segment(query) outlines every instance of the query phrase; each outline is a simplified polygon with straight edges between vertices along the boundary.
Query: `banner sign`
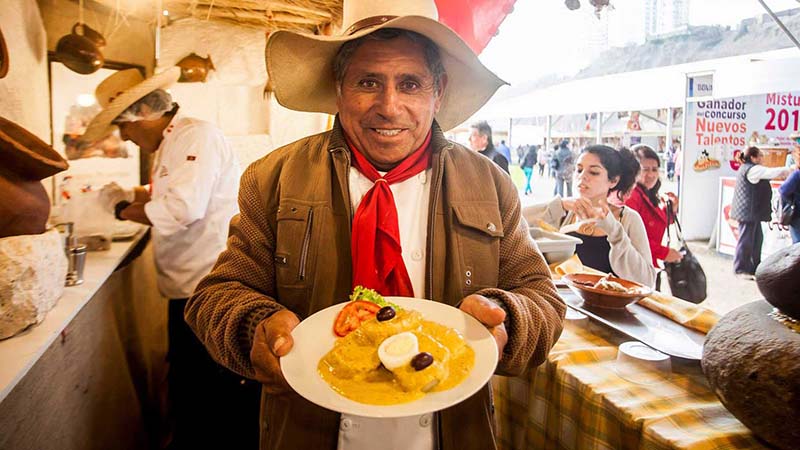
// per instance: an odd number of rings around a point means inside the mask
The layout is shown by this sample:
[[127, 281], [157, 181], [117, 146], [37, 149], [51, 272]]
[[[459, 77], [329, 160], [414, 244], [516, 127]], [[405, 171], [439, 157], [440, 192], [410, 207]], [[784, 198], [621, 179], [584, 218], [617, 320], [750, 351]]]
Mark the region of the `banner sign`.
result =
[[[730, 215], [736, 179], [729, 177], [721, 177], [720, 182], [720, 196], [718, 222], [718, 233], [717, 252], [733, 256], [738, 239], [738, 224]], [[770, 184], [773, 192], [772, 197], [773, 222], [762, 222], [763, 241], [762, 248], [762, 260], [782, 248], [791, 245], [791, 238], [788, 228], [776, 224], [779, 199], [778, 189], [782, 181], [772, 181]]]
[[685, 118], [685, 132], [683, 144], [681, 199], [681, 218], [686, 239], [710, 238], [717, 216], [714, 211], [719, 195], [721, 177], [735, 177], [740, 165], [734, 157], [752, 145], [765, 150], [773, 148], [779, 157], [793, 147], [789, 135], [800, 130], [800, 91], [767, 93], [759, 95], [722, 99], [712, 99], [687, 102]]
[[687, 98], [705, 97], [709, 97], [713, 95], [713, 74], [707, 74], [703, 75], [688, 76], [687, 80]]

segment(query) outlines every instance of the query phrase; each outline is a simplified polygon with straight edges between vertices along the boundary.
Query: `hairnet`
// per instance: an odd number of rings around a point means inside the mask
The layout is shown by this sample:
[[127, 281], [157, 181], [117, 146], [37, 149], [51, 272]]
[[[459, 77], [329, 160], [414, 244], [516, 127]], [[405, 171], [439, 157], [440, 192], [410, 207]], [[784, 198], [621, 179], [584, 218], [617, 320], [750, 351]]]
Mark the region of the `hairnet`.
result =
[[113, 120], [113, 123], [128, 122], [134, 122], [142, 120], [154, 120], [159, 118], [173, 109], [175, 105], [172, 101], [171, 95], [163, 89], [156, 89], [134, 103]]

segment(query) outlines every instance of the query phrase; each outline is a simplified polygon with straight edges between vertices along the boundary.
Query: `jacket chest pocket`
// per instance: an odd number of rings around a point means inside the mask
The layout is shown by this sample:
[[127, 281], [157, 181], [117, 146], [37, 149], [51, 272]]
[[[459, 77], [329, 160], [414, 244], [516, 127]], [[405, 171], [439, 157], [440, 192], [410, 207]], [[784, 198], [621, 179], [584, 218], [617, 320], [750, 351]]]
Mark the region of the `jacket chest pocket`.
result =
[[465, 204], [453, 206], [455, 218], [457, 248], [459, 255], [461, 287], [465, 295], [487, 287], [496, 287], [498, 282], [500, 242], [504, 234], [501, 217], [496, 203], [482, 203], [480, 204]]
[[277, 284], [281, 286], [304, 285], [309, 273], [312, 253], [314, 214], [314, 210], [311, 206], [290, 202], [283, 202], [277, 211], [277, 225], [276, 248], [274, 255], [274, 260], [277, 279]]

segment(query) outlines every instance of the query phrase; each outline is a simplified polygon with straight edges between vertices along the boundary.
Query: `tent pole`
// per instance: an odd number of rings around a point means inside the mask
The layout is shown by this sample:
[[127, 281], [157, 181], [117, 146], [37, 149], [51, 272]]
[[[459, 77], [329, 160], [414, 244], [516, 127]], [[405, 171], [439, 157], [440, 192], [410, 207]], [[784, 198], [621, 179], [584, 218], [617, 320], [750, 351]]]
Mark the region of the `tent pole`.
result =
[[757, 0], [763, 7], [767, 12], [773, 20], [782, 30], [798, 49], [800, 49], [800, 43], [792, 33], [777, 16], [768, 6], [763, 0]]
[[672, 140], [673, 116], [673, 108], [668, 106], [667, 111], [666, 123], [665, 144], [665, 152], [670, 148]]
[[[509, 118], [508, 126], [507, 147], [510, 149], [512, 145], [512, 132], [513, 118]], [[509, 164], [511, 163], [509, 160]]]
[[597, 121], [596, 132], [596, 144], [602, 144], [603, 142], [603, 113], [601, 112], [597, 112], [596, 121]]

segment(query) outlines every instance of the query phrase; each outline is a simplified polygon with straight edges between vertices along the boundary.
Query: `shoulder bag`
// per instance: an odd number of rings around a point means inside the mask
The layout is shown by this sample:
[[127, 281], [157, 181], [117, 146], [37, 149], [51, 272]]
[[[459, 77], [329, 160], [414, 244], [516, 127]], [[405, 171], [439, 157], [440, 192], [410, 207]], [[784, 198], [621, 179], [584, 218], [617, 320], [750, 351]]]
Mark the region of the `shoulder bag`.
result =
[[690, 251], [682, 235], [682, 230], [677, 217], [673, 217], [672, 208], [672, 202], [668, 201], [666, 209], [668, 226], [667, 227], [668, 242], [666, 246], [670, 246], [671, 238], [669, 227], [669, 223], [674, 220], [676, 227], [676, 236], [680, 244], [680, 252], [683, 256], [681, 261], [672, 263], [664, 262], [665, 270], [672, 295], [693, 303], [700, 303], [707, 297], [707, 281], [705, 273], [696, 257]]
[[795, 213], [795, 203], [793, 198], [785, 198], [782, 196], [780, 198], [778, 214], [779, 212], [779, 221], [780, 225], [786, 226], [790, 225], [794, 217]]

